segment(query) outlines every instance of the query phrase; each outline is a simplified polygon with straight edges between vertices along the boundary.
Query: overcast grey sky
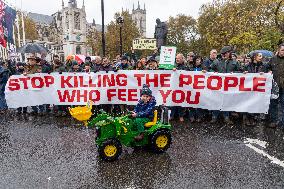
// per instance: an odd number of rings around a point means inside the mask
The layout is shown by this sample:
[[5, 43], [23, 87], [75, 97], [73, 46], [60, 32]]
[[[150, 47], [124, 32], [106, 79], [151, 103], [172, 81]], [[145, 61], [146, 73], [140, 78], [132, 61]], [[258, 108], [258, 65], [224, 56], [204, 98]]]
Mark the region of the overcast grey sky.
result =
[[[147, 37], [153, 37], [155, 22], [156, 18], [160, 18], [162, 21], [166, 21], [170, 16], [174, 16], [181, 13], [192, 16], [196, 18], [198, 14], [200, 6], [204, 3], [210, 2], [212, 0], [140, 0], [140, 4], [143, 8], [145, 2], [146, 5], [147, 15]], [[13, 5], [15, 5], [19, 8], [21, 8], [25, 11], [38, 13], [50, 15], [61, 9], [62, 0], [5, 0]], [[105, 22], [108, 23], [112, 20], [115, 12], [121, 11], [121, 7], [132, 10], [133, 2], [137, 8], [138, 0], [105, 0]], [[85, 0], [85, 4], [87, 17], [88, 22], [91, 22], [93, 18], [95, 19], [97, 24], [101, 24], [101, 13], [100, 0]], [[81, 8], [83, 0], [77, 0], [78, 6]], [[65, 6], [66, 6], [69, 0], [64, 0]]]

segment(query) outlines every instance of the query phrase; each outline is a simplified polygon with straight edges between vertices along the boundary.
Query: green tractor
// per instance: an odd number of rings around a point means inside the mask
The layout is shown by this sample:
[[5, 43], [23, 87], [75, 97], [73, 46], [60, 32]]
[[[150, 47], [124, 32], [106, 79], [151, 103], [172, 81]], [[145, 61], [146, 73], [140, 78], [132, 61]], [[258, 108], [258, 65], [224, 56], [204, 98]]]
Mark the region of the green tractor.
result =
[[[98, 148], [99, 155], [102, 160], [109, 161], [114, 161], [118, 159], [122, 152], [122, 145], [129, 147], [143, 147], [147, 146], [155, 153], [162, 153], [166, 151], [170, 146], [172, 138], [171, 135], [171, 125], [166, 121], [162, 122], [158, 120], [158, 112], [156, 109], [154, 112], [154, 116], [153, 121], [145, 124], [144, 138], [140, 141], [136, 141], [134, 138], [140, 134], [137, 130], [133, 122], [133, 118], [128, 115], [120, 117], [113, 117], [104, 112], [103, 111], [90, 121], [88, 122], [86, 121], [90, 118], [91, 110], [91, 105], [87, 105], [87, 107], [78, 107], [69, 109], [71, 115], [75, 118], [79, 120], [84, 122], [86, 126], [91, 127], [95, 127], [96, 131], [96, 137], [95, 141]], [[165, 107], [162, 111], [166, 112]]]

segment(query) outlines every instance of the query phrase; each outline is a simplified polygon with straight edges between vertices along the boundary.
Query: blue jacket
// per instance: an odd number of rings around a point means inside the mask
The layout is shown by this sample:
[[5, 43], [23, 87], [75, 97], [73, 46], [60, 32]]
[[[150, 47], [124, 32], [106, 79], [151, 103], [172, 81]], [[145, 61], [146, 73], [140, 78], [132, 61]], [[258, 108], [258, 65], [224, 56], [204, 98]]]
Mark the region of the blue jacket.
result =
[[208, 58], [203, 62], [205, 63], [203, 63], [206, 68], [209, 69], [211, 65], [215, 60], [213, 60], [209, 58]]
[[145, 104], [142, 100], [139, 100], [138, 104], [137, 105], [133, 111], [137, 113], [137, 117], [140, 118], [153, 118], [154, 114], [153, 115], [156, 103], [156, 101], [154, 97], [153, 96], [149, 102]]

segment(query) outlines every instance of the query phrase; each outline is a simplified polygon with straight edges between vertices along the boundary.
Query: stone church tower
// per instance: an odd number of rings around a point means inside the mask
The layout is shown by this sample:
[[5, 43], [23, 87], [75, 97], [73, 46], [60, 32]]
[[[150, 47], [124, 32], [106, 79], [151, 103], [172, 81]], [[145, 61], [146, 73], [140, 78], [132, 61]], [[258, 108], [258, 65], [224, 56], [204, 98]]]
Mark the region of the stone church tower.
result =
[[64, 1], [62, 0], [62, 28], [63, 48], [65, 57], [72, 54], [87, 54], [86, 40], [87, 26], [86, 14], [85, 9], [84, 0], [83, 0], [83, 4], [82, 8], [78, 8], [77, 5], [77, 1], [75, 0], [69, 0], [68, 5], [66, 8], [64, 5]]
[[132, 14], [132, 19], [136, 24], [136, 25], [142, 36], [142, 37], [146, 37], [146, 12], [145, 3], [144, 5], [144, 9], [141, 9], [139, 0], [138, 2], [138, 6], [136, 10], [134, 7], [134, 3], [133, 5]]

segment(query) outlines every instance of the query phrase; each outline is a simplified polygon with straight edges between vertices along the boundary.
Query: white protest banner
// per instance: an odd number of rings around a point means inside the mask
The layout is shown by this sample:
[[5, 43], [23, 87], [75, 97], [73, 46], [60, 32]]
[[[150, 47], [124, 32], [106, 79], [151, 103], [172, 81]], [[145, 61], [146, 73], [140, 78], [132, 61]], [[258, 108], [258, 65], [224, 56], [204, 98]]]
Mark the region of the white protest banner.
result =
[[138, 50], [144, 50], [148, 49], [149, 50], [153, 50], [157, 49], [156, 43], [156, 39], [152, 39], [148, 38], [150, 39], [146, 38], [148, 39], [142, 38], [136, 38], [138, 39], [134, 39], [133, 42], [133, 49]]
[[176, 48], [177, 47], [170, 47], [162, 46], [161, 49], [160, 57], [159, 68], [166, 69], [173, 69], [175, 64]]
[[6, 86], [5, 92], [7, 103], [10, 108], [14, 108], [46, 104], [63, 105], [85, 105], [90, 99], [96, 104], [122, 104], [135, 105], [140, 97], [140, 90], [144, 84], [149, 85], [157, 101], [157, 105], [178, 106], [199, 108], [213, 110], [244, 112], [255, 113], [267, 113], [269, 108], [272, 84], [272, 74], [244, 74], [240, 73], [232, 74], [221, 74], [183, 71], [179, 70], [175, 71], [169, 70], [141, 71], [128, 71], [123, 71], [114, 72], [82, 73], [66, 73], [60, 74], [56, 73], [50, 74], [34, 74], [26, 76], [20, 75], [15, 75], [11, 76]]

